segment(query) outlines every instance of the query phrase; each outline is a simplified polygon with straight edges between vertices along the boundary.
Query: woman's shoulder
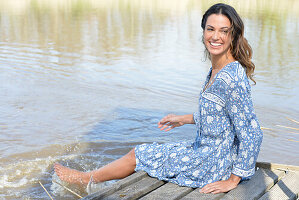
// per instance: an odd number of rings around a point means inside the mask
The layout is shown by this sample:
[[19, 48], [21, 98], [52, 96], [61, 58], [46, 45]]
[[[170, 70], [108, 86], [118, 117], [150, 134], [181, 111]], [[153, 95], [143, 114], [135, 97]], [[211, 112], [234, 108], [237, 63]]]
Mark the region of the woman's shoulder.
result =
[[245, 68], [237, 61], [235, 61], [230, 63], [226, 66], [225, 66], [219, 75], [218, 78], [222, 79], [227, 85], [235, 84], [241, 82], [245, 82], [249, 81], [247, 79]]
[[235, 61], [230, 63], [224, 68], [223, 72], [224, 72], [230, 75], [231, 78], [236, 81], [245, 79], [246, 78], [246, 74], [245, 69], [239, 62], [240, 61]]
[[234, 61], [234, 62], [228, 64], [221, 72], [218, 77], [226, 86], [227, 94], [229, 94], [234, 90], [239, 88], [240, 89], [246, 91], [250, 91], [250, 86], [249, 81], [247, 77], [245, 69], [238, 61]]

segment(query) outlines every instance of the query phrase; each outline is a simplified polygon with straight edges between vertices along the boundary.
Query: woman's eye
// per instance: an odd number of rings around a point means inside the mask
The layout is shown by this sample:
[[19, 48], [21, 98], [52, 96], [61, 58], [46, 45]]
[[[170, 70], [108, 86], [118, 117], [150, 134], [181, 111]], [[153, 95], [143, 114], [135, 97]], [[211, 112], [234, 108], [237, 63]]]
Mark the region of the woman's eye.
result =
[[207, 27], [207, 31], [212, 31], [214, 29], [208, 28]]
[[222, 35], [227, 35], [228, 33], [228, 31], [227, 30], [223, 30], [221, 31], [220, 31]]

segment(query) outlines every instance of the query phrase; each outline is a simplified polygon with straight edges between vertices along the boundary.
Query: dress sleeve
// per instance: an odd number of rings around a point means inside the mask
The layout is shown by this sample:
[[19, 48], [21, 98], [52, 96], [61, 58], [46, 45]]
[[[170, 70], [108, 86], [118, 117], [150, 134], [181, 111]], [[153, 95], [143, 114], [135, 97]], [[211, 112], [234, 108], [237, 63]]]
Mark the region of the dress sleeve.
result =
[[232, 173], [240, 177], [244, 180], [250, 178], [254, 174], [255, 170], [255, 164], [257, 159], [261, 144], [263, 136], [259, 123], [254, 111], [249, 88], [247, 88], [243, 81], [240, 83], [236, 84], [236, 86], [229, 94], [227, 98], [227, 111], [235, 133], [235, 142], [237, 145], [237, 151], [236, 156], [234, 159]]
[[199, 112], [194, 112], [193, 115], [193, 119], [195, 123], [196, 127], [199, 127]]

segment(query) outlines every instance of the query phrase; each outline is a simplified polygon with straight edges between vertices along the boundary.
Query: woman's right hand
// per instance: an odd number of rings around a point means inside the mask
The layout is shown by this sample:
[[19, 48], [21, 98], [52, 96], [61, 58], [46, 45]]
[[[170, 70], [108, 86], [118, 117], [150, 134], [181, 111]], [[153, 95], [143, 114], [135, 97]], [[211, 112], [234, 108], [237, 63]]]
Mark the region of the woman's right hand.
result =
[[164, 131], [168, 131], [176, 127], [178, 127], [184, 125], [183, 121], [182, 120], [182, 116], [173, 114], [170, 114], [161, 119], [158, 123], [158, 129], [159, 127], [161, 131], [164, 130]]
[[162, 118], [158, 123], [158, 128], [160, 128], [160, 130], [168, 131], [176, 127], [182, 126], [182, 125], [186, 124], [190, 124], [194, 123], [193, 116], [193, 114], [185, 115], [180, 115], [170, 114]]

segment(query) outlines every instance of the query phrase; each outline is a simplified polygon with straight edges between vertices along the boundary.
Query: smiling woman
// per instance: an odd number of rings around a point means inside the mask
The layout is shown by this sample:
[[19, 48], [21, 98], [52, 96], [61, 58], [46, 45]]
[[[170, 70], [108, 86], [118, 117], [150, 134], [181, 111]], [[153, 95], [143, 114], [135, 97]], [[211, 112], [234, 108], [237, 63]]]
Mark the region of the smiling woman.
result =
[[144, 171], [153, 177], [180, 185], [196, 188], [201, 188], [202, 193], [217, 193], [226, 192], [236, 187], [241, 180], [250, 179], [255, 172], [255, 166], [263, 136], [256, 116], [254, 112], [251, 97], [250, 86], [248, 78], [253, 71], [247, 63], [251, 63], [251, 51], [240, 51], [246, 48], [242, 21], [232, 6], [224, 4], [215, 4], [204, 14], [202, 23], [204, 43], [212, 63], [212, 67], [207, 77], [204, 88], [199, 97], [199, 110], [193, 114], [179, 115], [170, 114], [161, 119], [157, 128], [167, 131], [185, 124], [195, 124], [197, 131], [195, 142], [181, 141], [171, 143], [159, 144], [155, 143], [138, 145], [125, 156], [99, 169], [89, 172], [82, 172], [65, 167], [56, 163], [54, 167], [59, 178], [70, 183], [87, 185], [91, 181], [100, 182], [127, 177], [135, 171]]

